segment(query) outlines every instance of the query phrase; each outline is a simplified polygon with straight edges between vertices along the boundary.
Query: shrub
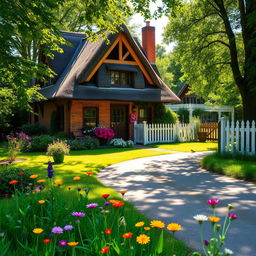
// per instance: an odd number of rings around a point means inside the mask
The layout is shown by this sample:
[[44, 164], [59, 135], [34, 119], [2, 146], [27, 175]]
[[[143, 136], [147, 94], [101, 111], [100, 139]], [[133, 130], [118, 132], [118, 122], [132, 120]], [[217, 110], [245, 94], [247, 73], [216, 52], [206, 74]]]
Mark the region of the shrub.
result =
[[[31, 173], [30, 171], [26, 171], [18, 168], [8, 167], [1, 167], [0, 170], [0, 178], [1, 176], [0, 183], [0, 197], [9, 197], [13, 194], [15, 189], [21, 192], [28, 193], [30, 193], [34, 188], [35, 182], [30, 177]], [[18, 181], [15, 185], [13, 184], [9, 184], [9, 182], [14, 181]]]
[[133, 148], [134, 146], [134, 142], [132, 140], [128, 140], [127, 142], [126, 140], [126, 144], [128, 148]]
[[27, 150], [30, 145], [30, 137], [24, 133], [20, 132], [22, 133], [17, 133], [17, 136], [9, 135], [7, 136], [8, 144], [8, 156], [11, 161], [14, 161], [19, 154], [20, 154], [22, 150], [25, 151]]
[[178, 115], [170, 109], [166, 107], [162, 104], [156, 104], [155, 110], [156, 112], [155, 122], [158, 123], [162, 123], [167, 124], [171, 123], [176, 123], [178, 119]]
[[66, 139], [67, 138], [67, 134], [64, 132], [57, 132], [59, 133], [55, 133], [54, 136], [55, 138], [62, 139]]
[[179, 121], [183, 123], [189, 123], [189, 112], [188, 110], [184, 108], [180, 108], [177, 112], [179, 116]]
[[112, 139], [110, 142], [111, 145], [118, 148], [132, 148], [134, 146], [134, 142], [131, 140], [126, 141], [121, 138], [114, 138], [116, 139]]
[[25, 124], [21, 126], [21, 131], [29, 135], [30, 136], [40, 135], [44, 134], [48, 134], [49, 131], [48, 130], [45, 126], [41, 125], [38, 123], [35, 123], [31, 124]]
[[36, 136], [32, 137], [31, 141], [31, 145], [29, 149], [30, 152], [45, 152], [47, 149], [48, 145], [52, 143], [56, 138], [52, 136], [48, 135], [39, 135], [41, 136]]
[[52, 156], [61, 154], [65, 155], [69, 154], [70, 150], [70, 146], [66, 143], [66, 141], [57, 140], [52, 143], [48, 145], [47, 151], [47, 155]]
[[94, 129], [93, 132], [94, 136], [99, 139], [104, 139], [110, 141], [115, 135], [114, 131], [113, 130], [109, 128], [104, 128], [98, 127]]
[[99, 147], [99, 143], [98, 139], [90, 137], [86, 137], [85, 139], [77, 140], [78, 139], [73, 140], [69, 140], [68, 143], [70, 146], [71, 150], [80, 150], [97, 149]]

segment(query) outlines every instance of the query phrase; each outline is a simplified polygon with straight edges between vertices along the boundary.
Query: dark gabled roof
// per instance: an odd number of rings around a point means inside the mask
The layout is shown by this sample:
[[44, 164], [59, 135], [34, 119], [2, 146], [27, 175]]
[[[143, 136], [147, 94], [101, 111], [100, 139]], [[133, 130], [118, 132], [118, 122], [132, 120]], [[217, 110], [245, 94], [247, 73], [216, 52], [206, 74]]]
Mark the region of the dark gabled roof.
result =
[[[121, 32], [123, 32], [138, 57], [150, 76], [156, 88], [150, 90], [155, 90], [155, 96], [153, 96], [153, 91], [147, 94], [147, 101], [151, 101], [149, 95], [152, 95], [152, 101], [173, 102], [179, 102], [180, 100], [169, 88], [162, 80], [157, 72], [159, 71], [150, 64], [148, 60], [138, 44], [131, 35], [126, 26], [123, 25], [119, 33], [113, 34], [107, 33], [107, 37], [110, 43], [108, 45], [105, 40], [101, 38], [95, 42], [88, 40], [80, 33], [64, 32], [62, 35], [74, 45], [73, 49], [66, 48], [67, 56], [65, 51], [62, 57], [57, 55], [52, 64], [55, 69], [58, 76], [56, 83], [41, 89], [41, 93], [47, 98], [66, 98], [93, 99], [89, 97], [91, 88], [86, 88], [86, 85], [78, 86], [79, 83], [85, 80], [91, 73], [94, 68], [104, 55], [114, 41]], [[140, 89], [140, 91], [134, 90], [134, 94], [142, 95], [145, 89]], [[116, 93], [116, 96], [119, 95], [115, 100], [121, 100], [121, 89], [119, 94]], [[94, 92], [100, 93], [105, 90], [95, 89]], [[104, 99], [111, 99], [113, 98], [110, 94], [108, 98], [105, 94]], [[136, 99], [136, 101], [144, 101], [143, 95], [141, 98]], [[130, 99], [126, 95], [125, 100]], [[69, 36], [74, 37], [74, 39], [70, 39]], [[135, 95], [131, 100], [135, 100]], [[59, 63], [62, 59], [63, 63]], [[66, 61], [69, 57], [69, 62]], [[159, 87], [161, 92], [159, 94]], [[57, 67], [60, 64], [61, 67]]]
[[179, 91], [178, 90], [177, 96], [180, 97], [184, 96], [185, 95], [182, 95], [187, 93], [189, 89], [189, 85], [185, 83], [185, 85], [184, 83]]

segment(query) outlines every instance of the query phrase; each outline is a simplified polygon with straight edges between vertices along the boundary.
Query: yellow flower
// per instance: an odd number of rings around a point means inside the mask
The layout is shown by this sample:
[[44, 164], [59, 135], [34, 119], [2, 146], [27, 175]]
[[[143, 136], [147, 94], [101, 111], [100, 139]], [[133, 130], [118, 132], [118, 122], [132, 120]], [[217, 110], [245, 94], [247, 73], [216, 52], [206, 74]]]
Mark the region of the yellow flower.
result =
[[143, 227], [144, 226], [144, 222], [137, 222], [135, 225], [135, 227]]
[[146, 231], [148, 231], [152, 228], [148, 227], [144, 227], [145, 232]]
[[38, 203], [40, 204], [44, 204], [45, 202], [45, 200], [39, 200]]
[[63, 183], [63, 182], [59, 180], [54, 183], [57, 185], [62, 185]]
[[80, 243], [78, 242], [68, 242], [68, 245], [71, 246], [76, 246]]
[[36, 182], [38, 183], [45, 183], [47, 181], [45, 179], [41, 179]]
[[209, 216], [208, 218], [212, 223], [216, 223], [220, 221], [220, 218], [219, 217]]
[[79, 176], [77, 176], [72, 179], [75, 181], [77, 181], [81, 179]]
[[31, 179], [35, 179], [39, 177], [39, 175], [38, 174], [34, 174], [30, 176]]
[[167, 229], [174, 232], [177, 231], [181, 230], [182, 226], [176, 223], [170, 223], [169, 225], [168, 223]]
[[136, 239], [137, 243], [142, 244], [146, 244], [150, 242], [150, 237], [144, 234], [142, 234], [136, 237]]
[[33, 228], [33, 233], [36, 234], [41, 234], [44, 230], [40, 228], [35, 228], [34, 230]]
[[160, 228], [164, 228], [165, 226], [164, 222], [157, 220], [152, 220], [154, 221], [151, 221], [150, 225], [152, 226], [150, 227]]

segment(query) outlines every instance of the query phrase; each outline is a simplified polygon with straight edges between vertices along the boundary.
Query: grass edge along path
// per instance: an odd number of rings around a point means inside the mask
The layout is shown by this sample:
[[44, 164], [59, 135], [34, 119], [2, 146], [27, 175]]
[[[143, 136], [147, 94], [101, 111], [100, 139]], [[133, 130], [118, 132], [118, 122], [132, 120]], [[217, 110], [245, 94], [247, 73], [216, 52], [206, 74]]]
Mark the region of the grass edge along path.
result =
[[204, 151], [216, 151], [218, 147], [218, 144], [214, 142], [186, 142], [184, 143], [171, 143], [155, 144], [151, 144], [147, 145], [148, 147], [164, 149], [174, 151], [185, 152], [189, 152], [193, 151], [197, 152]]
[[201, 161], [201, 166], [205, 169], [209, 171], [228, 176], [238, 179], [240, 179], [248, 181], [256, 182], [256, 161], [250, 160], [241, 160], [235, 159], [231, 156], [225, 155], [221, 155], [217, 153], [215, 153], [204, 157]]
[[[102, 194], [108, 193], [111, 194], [111, 198], [121, 199], [120, 194], [110, 188], [106, 187], [98, 180], [96, 175], [101, 169], [110, 165], [116, 163], [137, 158], [144, 157], [166, 154], [167, 153], [154, 151], [146, 149], [100, 149], [96, 150], [74, 151], [68, 156], [65, 157], [65, 162], [62, 164], [54, 165], [55, 177], [55, 181], [59, 180], [63, 182], [61, 188], [65, 190], [63, 196], [67, 198], [67, 200], [71, 201], [67, 191], [67, 187], [72, 185], [74, 189], [81, 187], [89, 187], [93, 193], [90, 193], [89, 199], [97, 202]], [[45, 178], [46, 174], [46, 164], [49, 158], [41, 153], [26, 153], [19, 156], [19, 158], [24, 158], [28, 160], [12, 164], [15, 167], [31, 170], [41, 178]], [[191, 255], [191, 251], [182, 241], [175, 240], [174, 246], [176, 249], [176, 256], [182, 256]], [[141, 220], [149, 223], [149, 221], [146, 217], [136, 210], [134, 206], [128, 202], [126, 202], [128, 214], [138, 221]], [[4, 214], [8, 213], [7, 208], [11, 209], [16, 204], [9, 200], [0, 200], [0, 207], [7, 209], [1, 213]], [[164, 239], [164, 243], [167, 244], [167, 251], [169, 245], [172, 246], [173, 240], [169, 233], [165, 232]], [[0, 153], [0, 159], [6, 158], [3, 149]], [[73, 176], [79, 176], [82, 178], [78, 181], [73, 181]], [[95, 175], [88, 175], [87, 172], [93, 172]], [[33, 198], [38, 195], [38, 193], [32, 195]], [[8, 256], [16, 255], [10, 253]]]

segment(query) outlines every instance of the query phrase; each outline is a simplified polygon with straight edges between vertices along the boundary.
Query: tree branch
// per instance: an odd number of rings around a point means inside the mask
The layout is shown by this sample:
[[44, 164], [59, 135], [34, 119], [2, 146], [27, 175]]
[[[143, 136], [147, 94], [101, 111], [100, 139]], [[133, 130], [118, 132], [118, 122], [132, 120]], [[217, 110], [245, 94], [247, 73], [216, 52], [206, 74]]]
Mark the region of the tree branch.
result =
[[206, 48], [210, 47], [211, 45], [216, 43], [220, 43], [225, 46], [229, 48], [230, 48], [230, 45], [221, 40], [213, 40], [215, 41], [208, 42], [208, 44], [203, 46], [199, 48], [198, 47], [199, 51], [201, 51]]

